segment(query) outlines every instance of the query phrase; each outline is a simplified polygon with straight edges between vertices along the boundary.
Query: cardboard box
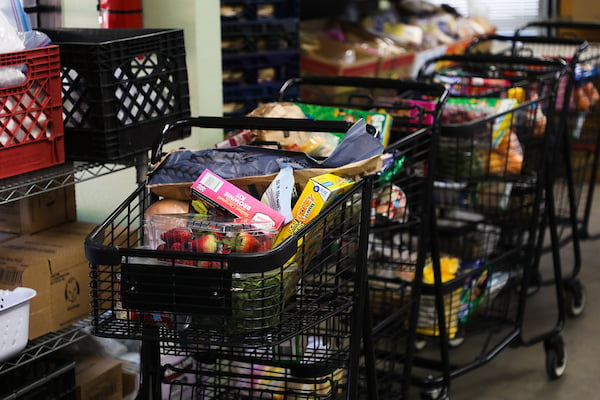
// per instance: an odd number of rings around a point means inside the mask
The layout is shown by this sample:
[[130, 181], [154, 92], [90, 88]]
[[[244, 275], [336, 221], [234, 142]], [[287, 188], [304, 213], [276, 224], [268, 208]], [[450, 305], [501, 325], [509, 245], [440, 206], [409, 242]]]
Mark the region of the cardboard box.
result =
[[257, 222], [268, 224], [278, 230], [283, 224], [285, 219], [283, 215], [264, 204], [259, 200], [207, 169], [205, 169], [192, 186], [191, 190], [194, 197], [201, 199], [220, 209], [237, 217]]
[[123, 395], [122, 384], [122, 369], [120, 360], [102, 358], [90, 357], [77, 360], [75, 367], [77, 394], [77, 400], [121, 400]]
[[328, 173], [311, 178], [301, 193], [292, 210], [292, 220], [282, 228], [275, 240], [274, 246], [280, 243], [286, 238], [294, 234], [311, 221], [318, 215], [336, 199], [343, 194], [351, 189], [355, 184], [354, 180]]
[[[348, 43], [343, 43], [332, 39], [320, 38], [319, 41], [320, 45], [318, 49], [311, 51], [302, 52], [300, 56], [300, 65], [302, 73], [307, 75], [326, 76], [351, 76], [374, 77], [377, 73], [379, 62], [378, 56], [369, 53]], [[353, 54], [353, 57], [349, 57], [348, 54]], [[345, 59], [349, 62], [340, 62]]]
[[[584, 0], [572, 0], [572, 16], [574, 21], [590, 21], [595, 22], [600, 21], [600, 3], [594, 1]], [[585, 37], [586, 39], [591, 40], [598, 40], [599, 35], [596, 30], [596, 33], [593, 38]]]
[[0, 206], [0, 231], [10, 232], [20, 234], [27, 234], [34, 233], [68, 222], [76, 220], [75, 186], [71, 185], [65, 187], [22, 199]]
[[59, 330], [90, 315], [89, 276], [89, 267], [84, 252], [84, 239], [91, 231], [95, 225], [89, 223], [73, 222], [49, 229], [34, 235], [24, 235], [0, 244], [0, 289], [11, 289], [18, 286], [30, 287], [36, 290], [37, 294], [30, 302], [30, 315], [29, 338], [35, 338], [47, 333]]
[[139, 377], [137, 373], [129, 371], [123, 370], [122, 373], [122, 400], [132, 399], [131, 400], [135, 399], [138, 389], [139, 382]]
[[380, 56], [379, 59], [377, 72], [376, 76], [381, 78], [392, 79], [409, 79], [411, 74], [415, 57], [415, 52], [406, 52], [408, 53], [391, 56]]
[[9, 232], [0, 232], [0, 243], [13, 239], [19, 236], [18, 234]]

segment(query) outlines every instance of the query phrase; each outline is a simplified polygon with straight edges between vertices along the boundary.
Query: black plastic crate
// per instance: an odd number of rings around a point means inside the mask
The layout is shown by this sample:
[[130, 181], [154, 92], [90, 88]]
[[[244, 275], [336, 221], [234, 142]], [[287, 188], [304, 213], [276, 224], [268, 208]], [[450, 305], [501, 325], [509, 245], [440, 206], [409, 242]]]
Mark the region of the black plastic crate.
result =
[[299, 76], [299, 51], [295, 50], [289, 50], [291, 51], [267, 52], [252, 54], [224, 54], [222, 60], [223, 82], [224, 86], [239, 86], [277, 82], [284, 83], [287, 79]]
[[[61, 28], [43, 30], [61, 48], [63, 111], [67, 159], [90, 161], [110, 161], [125, 158], [149, 149], [165, 124], [190, 115], [188, 79], [186, 64], [183, 30], [177, 29], [109, 29]], [[171, 139], [179, 139], [189, 136], [190, 132], [184, 130]]]
[[45, 357], [36, 360], [23, 366], [0, 375], [0, 397], [4, 400], [20, 399], [21, 400], [44, 400], [48, 399], [59, 400], [76, 400], [77, 396], [75, 378], [75, 362], [70, 360], [57, 359], [53, 357]]
[[221, 0], [221, 17], [222, 21], [267, 20], [265, 19], [300, 18], [300, 4], [301, 0]]
[[299, 19], [295, 18], [261, 21], [223, 22], [221, 26], [222, 42], [221, 40], [223, 54], [232, 53], [253, 53], [263, 51], [299, 50]]

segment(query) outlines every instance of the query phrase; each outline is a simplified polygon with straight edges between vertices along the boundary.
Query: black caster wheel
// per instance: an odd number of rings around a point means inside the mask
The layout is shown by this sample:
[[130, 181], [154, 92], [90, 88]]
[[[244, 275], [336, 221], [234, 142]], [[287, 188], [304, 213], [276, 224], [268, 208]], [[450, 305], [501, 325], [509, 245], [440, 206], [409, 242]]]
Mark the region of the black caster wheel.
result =
[[450, 400], [450, 399], [447, 387], [435, 387], [433, 388], [428, 388], [424, 389], [421, 393], [421, 400]]
[[565, 372], [567, 365], [567, 351], [561, 336], [556, 336], [556, 337], [544, 340], [544, 347], [546, 355], [546, 371], [548, 376], [551, 380], [555, 380], [561, 377]]
[[578, 280], [571, 283], [565, 285], [565, 303], [567, 311], [570, 317], [579, 317], [583, 313], [586, 303], [587, 298], [585, 288]]

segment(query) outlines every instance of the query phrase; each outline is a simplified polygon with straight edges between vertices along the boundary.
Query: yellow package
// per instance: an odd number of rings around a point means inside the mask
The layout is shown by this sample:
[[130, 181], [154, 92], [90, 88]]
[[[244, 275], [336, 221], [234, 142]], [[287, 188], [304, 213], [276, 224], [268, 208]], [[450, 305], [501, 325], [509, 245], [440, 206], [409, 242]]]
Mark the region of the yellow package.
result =
[[292, 210], [292, 220], [282, 228], [275, 241], [275, 245], [279, 244], [286, 238], [299, 230], [318, 215], [338, 197], [349, 190], [354, 186], [355, 182], [351, 179], [328, 173], [311, 178], [308, 182], [294, 206]]

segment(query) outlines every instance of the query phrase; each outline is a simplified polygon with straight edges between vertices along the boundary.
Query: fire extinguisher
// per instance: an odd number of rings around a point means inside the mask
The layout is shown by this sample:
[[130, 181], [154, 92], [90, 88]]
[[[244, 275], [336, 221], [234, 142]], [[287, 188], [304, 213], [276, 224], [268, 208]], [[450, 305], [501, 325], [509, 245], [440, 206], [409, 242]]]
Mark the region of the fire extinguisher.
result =
[[99, 0], [98, 6], [98, 10], [100, 14], [100, 26], [103, 28], [142, 28], [143, 24], [142, 11], [142, 0]]

